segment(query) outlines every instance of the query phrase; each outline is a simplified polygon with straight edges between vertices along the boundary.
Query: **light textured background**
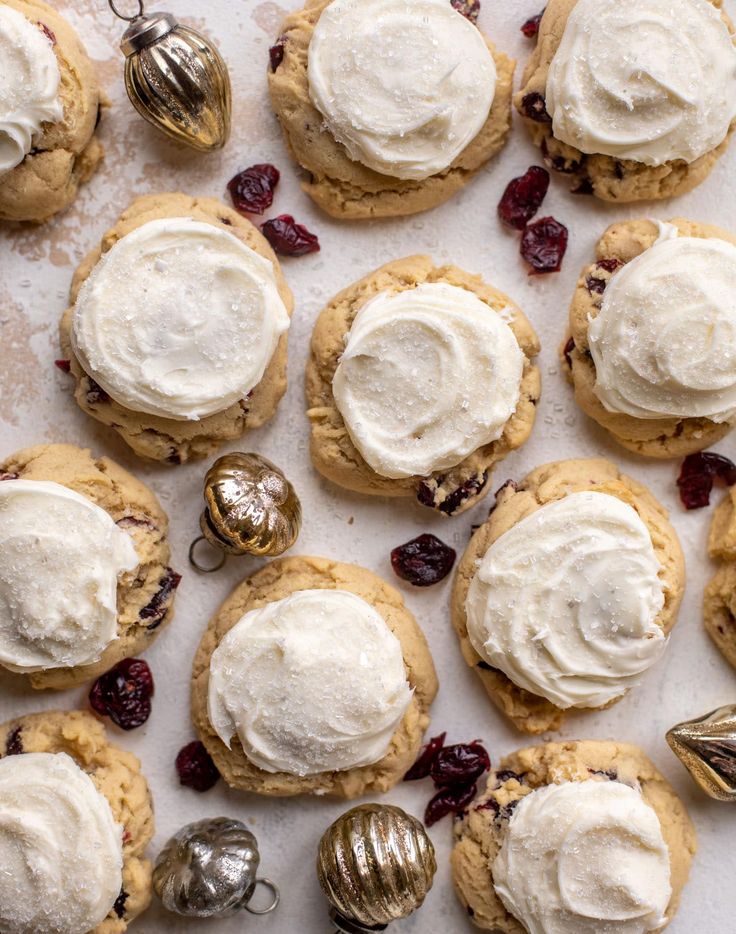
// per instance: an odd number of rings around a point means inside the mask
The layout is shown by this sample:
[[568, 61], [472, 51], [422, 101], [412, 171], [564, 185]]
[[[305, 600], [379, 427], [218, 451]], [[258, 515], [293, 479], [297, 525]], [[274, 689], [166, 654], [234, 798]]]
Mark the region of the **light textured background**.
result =
[[[578, 411], [556, 361], [575, 278], [604, 227], [617, 218], [686, 216], [736, 229], [736, 150], [732, 148], [699, 191], [670, 203], [617, 208], [568, 194], [563, 180], [555, 179], [543, 210], [570, 226], [570, 245], [561, 274], [529, 279], [518, 255], [518, 236], [500, 228], [494, 209], [507, 181], [540, 160], [517, 120], [506, 151], [453, 201], [421, 217], [366, 223], [338, 223], [318, 214], [301, 192], [266, 96], [266, 54], [284, 13], [298, 1], [166, 0], [150, 6], [170, 10], [216, 39], [230, 66], [234, 88], [234, 135], [223, 153], [203, 157], [168, 144], [135, 115], [125, 98], [117, 42], [124, 26], [108, 12], [104, 0], [56, 0], [85, 41], [113, 103], [101, 123], [107, 157], [103, 167], [66, 215], [42, 227], [0, 231], [0, 410], [2, 455], [34, 443], [70, 441], [112, 456], [152, 484], [172, 517], [173, 565], [184, 574], [173, 623], [147, 655], [158, 685], [150, 722], [130, 735], [112, 728], [112, 739], [140, 755], [155, 798], [157, 832], [151, 856], [182, 823], [207, 815], [227, 814], [246, 820], [260, 839], [263, 872], [281, 884], [283, 901], [276, 914], [263, 918], [244, 916], [220, 922], [189, 923], [154, 907], [134, 925], [135, 931], [234, 932], [243, 929], [273, 934], [317, 934], [330, 928], [314, 872], [315, 847], [324, 828], [348, 806], [340, 801], [265, 799], [217, 788], [203, 796], [178, 786], [173, 764], [177, 750], [194, 736], [187, 714], [191, 658], [207, 620], [235, 583], [257, 566], [255, 560], [231, 560], [220, 574], [201, 578], [187, 567], [187, 545], [197, 532], [204, 464], [153, 468], [134, 458], [113, 432], [84, 417], [71, 399], [71, 380], [52, 366], [57, 353], [56, 329], [75, 265], [136, 194], [168, 190], [224, 197], [227, 179], [254, 162], [273, 161], [283, 172], [272, 213], [292, 213], [321, 236], [322, 253], [283, 262], [297, 301], [290, 341], [289, 392], [273, 422], [233, 448], [258, 450], [282, 466], [296, 486], [304, 504], [304, 529], [295, 551], [354, 561], [392, 580], [389, 549], [423, 531], [433, 531], [461, 551], [472, 524], [485, 518], [491, 499], [456, 520], [445, 520], [416, 505], [353, 496], [321, 481], [309, 464], [302, 375], [312, 324], [322, 304], [340, 288], [385, 261], [420, 251], [480, 273], [520, 302], [542, 337], [543, 394], [531, 441], [497, 469], [491, 488], [550, 459], [606, 455], [649, 485], [671, 511], [686, 552], [689, 582], [681, 614], [665, 658], [635, 691], [611, 710], [570, 718], [563, 732], [564, 738], [616, 738], [640, 743], [686, 799], [700, 834], [700, 850], [672, 934], [733, 931], [735, 902], [733, 830], [736, 812], [701, 795], [666, 746], [663, 734], [670, 725], [736, 699], [736, 677], [707, 638], [701, 624], [701, 587], [713, 569], [704, 555], [710, 509], [686, 515], [675, 496], [676, 463], [651, 463], [626, 455]], [[399, 585], [430, 640], [441, 683], [430, 732], [447, 731], [449, 742], [483, 738], [494, 760], [525, 742], [497, 714], [461, 658], [448, 618], [449, 581], [423, 592]], [[450, 819], [431, 829], [441, 868], [424, 909], [396, 929], [425, 934], [471, 931], [471, 925], [456, 902], [449, 881]], [[544, 0], [484, 0], [480, 26], [520, 62], [517, 77], [529, 48], [518, 27]], [[6, 675], [0, 679], [0, 714], [4, 718], [39, 709], [85, 706], [85, 690], [38, 694]], [[385, 798], [420, 815], [432, 791], [428, 781], [396, 788]], [[719, 451], [736, 457], [735, 436], [720, 444]]]

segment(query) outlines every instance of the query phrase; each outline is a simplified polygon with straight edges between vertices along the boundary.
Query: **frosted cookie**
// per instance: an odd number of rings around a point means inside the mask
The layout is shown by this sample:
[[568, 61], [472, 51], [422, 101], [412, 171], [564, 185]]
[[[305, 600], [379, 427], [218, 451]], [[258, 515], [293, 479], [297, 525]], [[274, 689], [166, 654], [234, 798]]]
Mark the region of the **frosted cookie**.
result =
[[108, 458], [93, 459], [88, 450], [59, 443], [25, 449], [0, 462], [0, 666], [27, 676], [34, 688], [66, 688], [93, 679], [119, 661], [143, 652], [172, 617], [174, 594], [180, 578], [169, 566], [168, 519], [151, 490]]
[[193, 723], [226, 782], [233, 787], [266, 795], [325, 794], [352, 799], [367, 792], [386, 791], [402, 779], [417, 757], [438, 685], [432, 660], [424, 635], [396, 590], [364, 568], [318, 558], [297, 557], [275, 560], [238, 586], [212, 619], [196, 653], [193, 670], [192, 707]]
[[569, 330], [562, 347], [562, 362], [581, 408], [626, 448], [644, 456], [660, 458], [680, 457], [713, 445], [729, 432], [736, 418], [736, 307], [732, 296], [736, 267], [736, 236], [716, 227], [678, 219], [667, 224], [642, 219], [610, 225], [596, 246], [596, 262], [582, 270], [570, 308]]
[[685, 807], [670, 785], [638, 747], [624, 743], [585, 741], [541, 744], [506, 756], [491, 774], [486, 789], [455, 826], [456, 842], [451, 859], [455, 890], [476, 926], [501, 934], [553, 931], [557, 934], [642, 934], [663, 929], [675, 916], [697, 846], [695, 830]]
[[68, 207], [75, 199], [79, 185], [90, 178], [100, 163], [103, 153], [95, 134], [100, 108], [100, 88], [93, 66], [80, 40], [68, 22], [50, 6], [40, 0], [0, 0], [0, 220], [43, 222]]
[[350, 490], [373, 495], [411, 497], [450, 516], [470, 507], [486, 492], [493, 465], [526, 441], [533, 426], [541, 379], [532, 359], [539, 351], [538, 337], [515, 302], [479, 278], [453, 266], [435, 267], [428, 256], [415, 256], [389, 263], [340, 292], [321, 313], [314, 328], [306, 378], [308, 413], [311, 424], [311, 456], [317, 470], [330, 480]]
[[0, 856], [4, 870], [0, 876], [0, 929], [15, 934], [80, 934], [120, 934], [147, 908], [151, 897], [151, 865], [144, 852], [154, 833], [151, 796], [135, 755], [109, 744], [103, 726], [88, 712], [47, 712], [23, 716], [0, 725]]
[[451, 197], [504, 145], [510, 128], [512, 83], [515, 62], [502, 53], [469, 21], [454, 9], [449, 0], [414, 0], [410, 3], [381, 0], [308, 0], [304, 10], [290, 14], [282, 25], [277, 45], [272, 49], [269, 82], [271, 101], [294, 159], [309, 173], [302, 187], [320, 207], [336, 218], [363, 218], [407, 215], [430, 209]]
[[736, 51], [731, 23], [720, 0], [565, 0], [550, 0], [540, 24], [537, 45], [523, 73], [522, 87], [513, 100], [549, 166], [570, 177], [575, 193], [592, 193], [603, 200], [625, 202], [667, 198], [687, 192], [703, 181], [726, 150], [736, 115]]
[[646, 488], [603, 459], [559, 461], [535, 469], [518, 485], [510, 481], [499, 491], [489, 519], [476, 531], [458, 566], [452, 594], [452, 618], [466, 663], [476, 671], [492, 701], [521, 730], [532, 734], [558, 728], [566, 710], [603, 708], [624, 696], [662, 656], [676, 619], [684, 588], [685, 570], [681, 547], [666, 512]]
[[736, 669], [736, 487], [730, 487], [726, 495], [714, 512], [708, 540], [708, 550], [711, 558], [719, 563], [718, 570], [705, 588], [704, 599], [704, 622], [706, 630], [727, 661]]
[[61, 321], [61, 347], [76, 383], [75, 401], [87, 414], [113, 428], [141, 456], [176, 464], [211, 455], [226, 441], [241, 437], [247, 429], [261, 426], [272, 417], [286, 388], [287, 333], [294, 302], [277, 260], [267, 241], [248, 220], [214, 199], [196, 198], [181, 194], [161, 194], [137, 198], [76, 271], [71, 290], [71, 304]]

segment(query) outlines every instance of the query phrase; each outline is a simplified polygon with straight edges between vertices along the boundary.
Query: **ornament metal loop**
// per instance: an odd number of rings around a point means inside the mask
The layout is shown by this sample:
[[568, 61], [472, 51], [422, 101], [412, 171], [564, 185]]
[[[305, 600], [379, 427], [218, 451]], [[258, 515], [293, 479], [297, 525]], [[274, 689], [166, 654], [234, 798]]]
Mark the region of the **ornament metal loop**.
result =
[[212, 573], [221, 569], [224, 565], [227, 558], [227, 554], [223, 552], [220, 554], [218, 563], [211, 565], [204, 565], [199, 562], [196, 557], [196, 549], [200, 542], [208, 540], [202, 535], [193, 540], [190, 545], [188, 554], [190, 563], [199, 573]]
[[143, 0], [138, 0], [138, 13], [132, 16], [126, 16], [117, 9], [114, 0], [108, 0], [108, 4], [114, 15], [123, 20], [129, 22], [133, 22], [144, 15], [144, 5]]
[[256, 886], [260, 885], [266, 888], [271, 892], [272, 900], [267, 907], [261, 908], [257, 908], [251, 907], [250, 902], [243, 907], [250, 913], [256, 915], [264, 915], [270, 913], [276, 909], [280, 901], [280, 891], [278, 887], [274, 882], [267, 878], [258, 878], [256, 881]]

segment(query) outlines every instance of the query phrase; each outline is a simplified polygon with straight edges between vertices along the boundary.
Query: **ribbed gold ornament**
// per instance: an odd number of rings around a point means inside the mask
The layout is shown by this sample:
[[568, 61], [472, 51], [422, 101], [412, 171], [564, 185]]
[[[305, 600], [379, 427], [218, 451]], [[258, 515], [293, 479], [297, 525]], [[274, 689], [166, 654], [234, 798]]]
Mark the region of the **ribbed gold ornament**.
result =
[[671, 748], [689, 771], [696, 782], [709, 796], [722, 801], [736, 801], [736, 705], [729, 705], [717, 709], [699, 718], [681, 723], [669, 730], [666, 737]]
[[380, 930], [391, 922], [405, 917], [421, 906], [432, 885], [436, 867], [434, 848], [421, 822], [396, 806], [373, 804], [355, 807], [338, 818], [327, 830], [320, 841], [317, 859], [317, 871], [320, 884], [333, 909], [331, 915], [340, 931], [353, 932]]

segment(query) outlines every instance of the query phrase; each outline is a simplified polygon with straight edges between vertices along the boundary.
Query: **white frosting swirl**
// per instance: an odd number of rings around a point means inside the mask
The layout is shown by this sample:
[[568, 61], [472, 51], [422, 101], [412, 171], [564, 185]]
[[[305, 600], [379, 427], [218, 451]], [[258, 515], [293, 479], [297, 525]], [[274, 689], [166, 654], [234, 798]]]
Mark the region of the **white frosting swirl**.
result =
[[718, 9], [706, 0], [577, 0], [568, 18], [560, 45], [550, 65], [546, 89], [546, 107], [553, 120], [554, 136], [587, 154], [599, 153], [656, 166], [676, 159], [691, 163], [722, 143], [736, 114], [736, 49]]
[[733, 291], [736, 280], [736, 246], [723, 240], [678, 236], [676, 227], [662, 224], [663, 234], [656, 243], [618, 271], [607, 285], [599, 314], [589, 322], [589, 344], [596, 371], [595, 393], [607, 410], [642, 419], [704, 417], [718, 423], [736, 419], [736, 298]]
[[28, 671], [84, 665], [98, 660], [106, 647], [117, 637], [117, 576], [136, 568], [139, 562], [131, 537], [117, 526], [109, 514], [93, 502], [66, 487], [52, 482], [19, 479], [0, 482], [0, 663], [13, 670]]
[[122, 827], [115, 822], [109, 802], [97, 789], [91, 778], [65, 753], [39, 752], [0, 758], [0, 930], [9, 934], [83, 934], [96, 928], [111, 910], [122, 888]]
[[517, 686], [547, 699], [560, 708], [599, 707], [624, 694], [661, 655], [668, 639], [656, 621], [664, 603], [660, 569], [647, 527], [632, 507], [607, 493], [575, 492], [539, 508], [500, 536], [486, 552], [471, 583], [466, 600], [468, 635], [475, 649], [488, 664], [504, 672]]
[[656, 812], [643, 799], [639, 791], [618, 782], [589, 780], [550, 785], [537, 789], [520, 800], [509, 821], [507, 833], [492, 866], [494, 887], [506, 907], [530, 934], [641, 934], [658, 929], [667, 922], [665, 915], [671, 896], [669, 853]]
[[321, 12], [308, 48], [308, 76], [311, 99], [324, 118], [331, 135], [346, 148], [349, 157], [382, 174], [401, 179], [423, 179], [444, 171], [480, 132], [488, 117], [494, 98], [497, 77], [495, 63], [482, 35], [474, 25], [455, 11], [448, 0], [334, 0]]
[[33, 147], [33, 137], [38, 134], [44, 122], [57, 122], [63, 118], [63, 108], [58, 95], [61, 77], [58, 63], [50, 42], [38, 26], [30, 21], [20, 12], [2, 3], [0, 7], [0, 173], [8, 171], [20, 164]]
[[333, 396], [354, 444], [370, 467], [381, 476], [392, 478], [423, 476], [457, 465], [472, 452], [500, 437], [519, 400], [524, 356], [506, 320], [470, 291], [444, 283], [426, 283], [398, 293], [381, 292], [361, 307], [350, 329], [346, 346], [333, 378]]
[[289, 316], [278, 291], [272, 263], [229, 232], [207, 223], [183, 217], [152, 220], [120, 239], [98, 262], [79, 293], [73, 317], [72, 344], [82, 366], [117, 402], [132, 410], [179, 420], [193, 420], [222, 411], [243, 398], [259, 383], [282, 335], [289, 328]]
[[376, 762], [384, 756], [413, 696], [407, 678], [400, 644], [376, 609], [354, 594], [343, 590], [316, 589], [300, 591], [246, 613], [224, 638], [211, 656], [208, 701], [209, 720], [227, 747], [236, 733], [249, 760], [267, 772], [281, 771], [300, 776], [351, 769]]

